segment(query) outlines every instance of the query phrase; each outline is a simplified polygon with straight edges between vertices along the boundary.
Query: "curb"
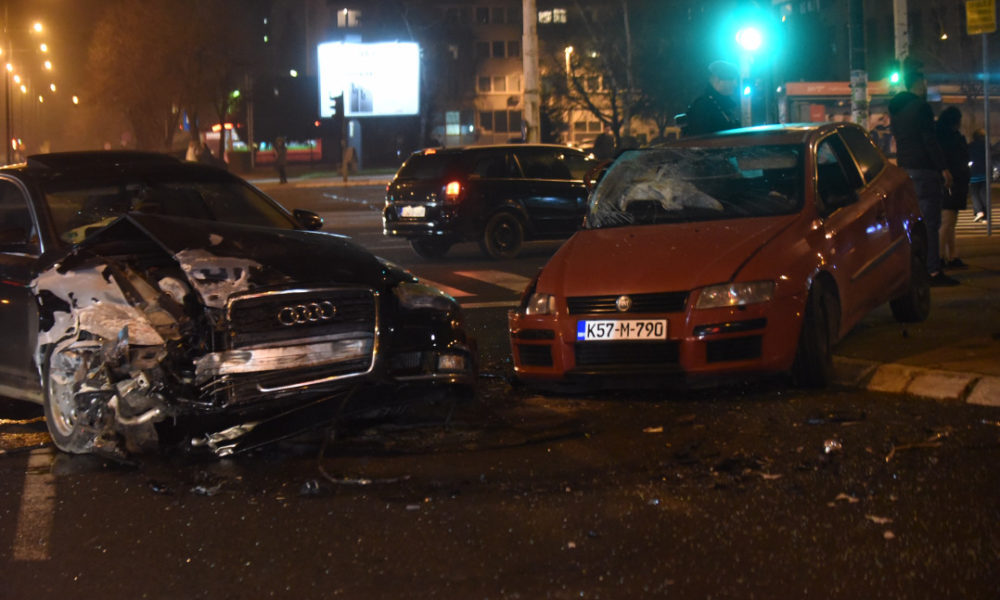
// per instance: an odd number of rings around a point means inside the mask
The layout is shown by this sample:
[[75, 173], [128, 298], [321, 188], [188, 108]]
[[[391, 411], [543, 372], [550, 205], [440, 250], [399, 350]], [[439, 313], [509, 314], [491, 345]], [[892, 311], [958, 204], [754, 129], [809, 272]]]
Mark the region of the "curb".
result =
[[834, 381], [837, 385], [860, 388], [871, 391], [909, 395], [941, 401], [952, 401], [979, 405], [1000, 407], [1000, 377], [910, 366], [901, 364], [884, 364], [871, 361], [834, 356]]

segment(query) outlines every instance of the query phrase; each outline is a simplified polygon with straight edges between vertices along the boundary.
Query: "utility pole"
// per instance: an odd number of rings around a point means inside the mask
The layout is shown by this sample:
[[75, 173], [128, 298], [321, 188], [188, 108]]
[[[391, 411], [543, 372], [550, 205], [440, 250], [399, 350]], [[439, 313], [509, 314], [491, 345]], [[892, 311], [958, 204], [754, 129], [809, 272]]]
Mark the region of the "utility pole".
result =
[[900, 69], [902, 72], [903, 62], [907, 57], [909, 52], [908, 9], [907, 0], [893, 0], [894, 20], [895, 57], [899, 64]]
[[849, 34], [851, 73], [850, 77], [852, 121], [867, 128], [868, 124], [868, 105], [867, 82], [863, 0], [849, 0]]
[[525, 141], [529, 143], [540, 143], [540, 94], [536, 0], [522, 0], [523, 41], [522, 39], [524, 82], [523, 102], [524, 108], [523, 120], [525, 127]]

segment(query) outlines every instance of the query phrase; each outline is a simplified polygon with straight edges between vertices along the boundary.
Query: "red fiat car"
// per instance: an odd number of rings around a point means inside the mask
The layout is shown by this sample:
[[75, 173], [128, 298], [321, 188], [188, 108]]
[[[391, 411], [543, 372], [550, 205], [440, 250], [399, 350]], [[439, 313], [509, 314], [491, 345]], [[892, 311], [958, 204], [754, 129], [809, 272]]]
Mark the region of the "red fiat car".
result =
[[526, 289], [519, 307], [508, 315], [516, 377], [535, 384], [582, 384], [588, 387], [621, 387], [673, 378], [689, 384], [750, 375], [790, 373], [797, 384], [812, 387], [827, 385], [832, 371], [831, 347], [872, 309], [888, 301], [898, 321], [925, 320], [931, 301], [925, 262], [926, 234], [911, 181], [904, 171], [887, 161], [862, 128], [848, 122], [757, 127], [692, 138], [624, 153], [611, 165], [591, 195], [584, 228], [567, 241]]

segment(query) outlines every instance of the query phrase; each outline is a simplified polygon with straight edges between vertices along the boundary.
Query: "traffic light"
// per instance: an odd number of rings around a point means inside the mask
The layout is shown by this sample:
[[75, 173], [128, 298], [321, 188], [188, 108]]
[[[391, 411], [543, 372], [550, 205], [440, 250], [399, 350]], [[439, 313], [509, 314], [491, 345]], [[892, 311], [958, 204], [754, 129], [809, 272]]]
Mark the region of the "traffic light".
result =
[[893, 71], [889, 77], [889, 81], [891, 85], [896, 85], [900, 83], [900, 75], [899, 71]]
[[330, 97], [330, 107], [333, 119], [341, 119], [344, 115], [344, 97], [343, 93], [339, 95]]

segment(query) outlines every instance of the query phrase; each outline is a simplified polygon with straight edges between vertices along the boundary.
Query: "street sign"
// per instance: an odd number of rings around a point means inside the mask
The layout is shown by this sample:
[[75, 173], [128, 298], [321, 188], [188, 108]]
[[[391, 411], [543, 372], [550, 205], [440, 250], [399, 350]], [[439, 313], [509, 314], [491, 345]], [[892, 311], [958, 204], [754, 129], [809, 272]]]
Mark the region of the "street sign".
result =
[[995, 0], [966, 0], [967, 34], [972, 35], [994, 33], [997, 29]]

